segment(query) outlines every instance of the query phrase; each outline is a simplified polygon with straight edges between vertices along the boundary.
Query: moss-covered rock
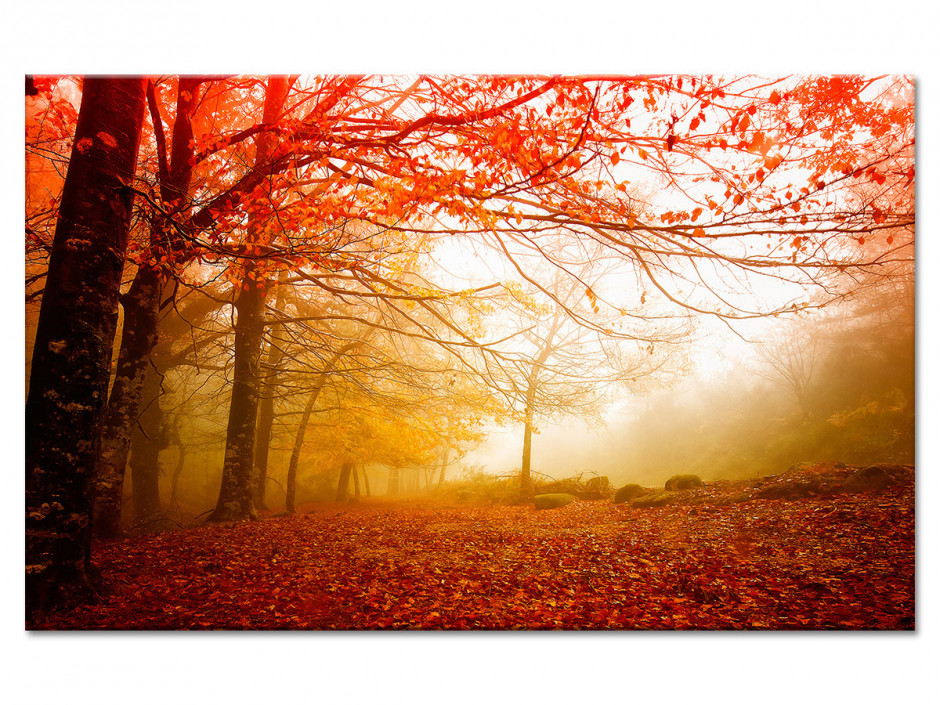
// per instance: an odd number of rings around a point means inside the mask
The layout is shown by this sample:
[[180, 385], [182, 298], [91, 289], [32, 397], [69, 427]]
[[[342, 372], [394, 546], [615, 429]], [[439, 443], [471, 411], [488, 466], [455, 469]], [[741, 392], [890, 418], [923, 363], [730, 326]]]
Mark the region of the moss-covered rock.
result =
[[704, 483], [699, 476], [692, 474], [679, 474], [673, 476], [666, 481], [665, 485], [665, 489], [671, 491], [693, 489], [703, 487]]
[[649, 494], [651, 490], [645, 488], [638, 484], [632, 483], [619, 488], [614, 495], [613, 502], [616, 504], [627, 502], [644, 495]]
[[908, 466], [878, 465], [872, 465], [855, 471], [839, 486], [839, 491], [853, 493], [871, 491], [880, 491], [892, 485], [903, 484], [913, 480], [913, 469]]
[[573, 495], [566, 493], [551, 493], [549, 494], [542, 494], [534, 496], [534, 502], [536, 510], [551, 509], [558, 508], [574, 502], [577, 499]]
[[631, 501], [631, 506], [641, 508], [660, 507], [678, 503], [684, 497], [684, 493], [676, 491], [661, 490], [657, 490], [636, 498]]

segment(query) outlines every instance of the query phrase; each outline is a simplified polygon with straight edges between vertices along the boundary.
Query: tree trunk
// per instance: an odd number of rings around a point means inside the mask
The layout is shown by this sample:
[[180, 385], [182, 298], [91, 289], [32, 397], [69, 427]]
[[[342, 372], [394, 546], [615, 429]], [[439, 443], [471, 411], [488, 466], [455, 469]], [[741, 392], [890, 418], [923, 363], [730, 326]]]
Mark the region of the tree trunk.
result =
[[358, 500], [360, 496], [360, 489], [359, 472], [357, 466], [353, 465], [351, 472], [354, 486], [354, 497]]
[[112, 538], [122, 535], [121, 514], [124, 477], [132, 437], [137, 426], [137, 418], [146, 377], [154, 372], [149, 368], [150, 355], [156, 343], [159, 307], [162, 284], [159, 274], [151, 267], [141, 266], [124, 301], [124, 322], [116, 375], [101, 430], [101, 441], [96, 472], [96, 492], [94, 518], [94, 531], [99, 537]]
[[178, 507], [177, 500], [178, 479], [184, 468], [186, 451], [186, 447], [183, 445], [179, 436], [178, 429], [174, 426], [170, 433], [169, 440], [178, 447], [178, 459], [172, 475], [170, 497], [170, 504], [175, 507]]
[[533, 486], [531, 475], [531, 454], [534, 410], [535, 383], [530, 382], [530, 386], [527, 391], [525, 415], [524, 432], [520, 486], [521, 492], [524, 494], [531, 493]]
[[387, 495], [391, 496], [395, 496], [399, 494], [400, 486], [400, 469], [396, 467], [389, 468], [389, 474], [387, 490]]
[[[245, 265], [245, 275], [242, 280], [242, 288], [235, 302], [237, 317], [235, 326], [234, 373], [221, 486], [216, 507], [206, 521], [237, 521], [257, 518], [253, 502], [252, 473], [259, 393], [261, 348], [265, 316], [265, 299], [268, 284], [254, 264], [249, 260]], [[275, 122], [281, 111], [288, 89], [287, 78], [273, 76], [269, 79], [263, 114], [263, 125]], [[260, 169], [273, 152], [275, 141], [271, 135], [263, 133], [258, 136], [255, 164]], [[248, 229], [248, 244], [263, 244], [262, 224], [250, 222]]]
[[532, 490], [532, 483], [530, 466], [531, 462], [531, 450], [532, 424], [527, 419], [524, 429], [524, 437], [521, 476], [521, 489], [524, 494]]
[[[94, 516], [94, 531], [100, 537], [115, 537], [121, 535], [121, 510], [122, 490], [131, 442], [141, 404], [141, 395], [152, 352], [157, 344], [160, 306], [167, 276], [160, 270], [159, 261], [162, 256], [170, 253], [177, 239], [169, 223], [159, 218], [151, 231], [150, 261], [141, 263], [131, 287], [121, 301], [124, 313], [121, 342], [115, 378], [101, 432], [101, 443], [96, 471], [96, 494]], [[169, 213], [184, 213], [191, 183], [194, 146], [191, 122], [197, 103], [200, 79], [181, 77], [178, 84], [177, 115], [174, 125], [169, 168], [160, 172], [161, 197]], [[151, 104], [155, 133], [163, 134], [162, 122], [155, 102]]]
[[560, 329], [563, 318], [563, 311], [561, 307], [556, 305], [554, 316], [546, 335], [542, 341], [538, 356], [533, 362], [527, 378], [527, 386], [525, 400], [525, 417], [522, 462], [520, 477], [520, 490], [523, 495], [531, 493], [533, 486], [531, 475], [531, 450], [534, 421], [538, 390], [543, 366], [554, 349], [554, 339]]
[[117, 319], [119, 290], [125, 256], [133, 197], [130, 187], [134, 177], [143, 116], [145, 79], [139, 78], [89, 78], [84, 81], [83, 94], [39, 316], [26, 407], [26, 605], [28, 619], [40, 618], [49, 608], [85, 601], [94, 594], [90, 572], [91, 518], [94, 489], [94, 473]]
[[[256, 437], [255, 472], [253, 487], [253, 497], [256, 508], [265, 508], [265, 494], [270, 444], [274, 417], [274, 400], [279, 384], [279, 366], [283, 357], [282, 338], [281, 332], [283, 323], [276, 323], [271, 327], [270, 342], [258, 415], [258, 424]], [[275, 308], [279, 315], [284, 305], [284, 293], [286, 278], [286, 270], [281, 273], [276, 299]]]
[[151, 368], [145, 382], [141, 402], [143, 407], [134, 431], [130, 458], [131, 482], [134, 512], [134, 524], [139, 525], [162, 516], [159, 488], [159, 477], [160, 473], [159, 458], [160, 453], [168, 444], [168, 436], [161, 405], [161, 384], [163, 376], [157, 369]]
[[445, 472], [449, 462], [449, 452], [450, 450], [449, 445], [445, 445], [442, 460], [437, 486], [440, 487], [444, 481], [445, 476]]
[[366, 496], [371, 497], [370, 483], [365, 464], [362, 468], [362, 475], [364, 483]]
[[251, 281], [236, 299], [237, 317], [234, 348], [235, 358], [233, 385], [226, 439], [226, 446], [221, 487], [215, 510], [208, 516], [208, 521], [236, 521], [256, 518], [251, 490], [251, 478], [257, 410], [261, 339], [264, 325], [264, 299], [263, 286]]
[[353, 467], [353, 463], [349, 461], [345, 461], [342, 465], [338, 480], [338, 484], [335, 502], [344, 502], [348, 500], [348, 487], [351, 471]]
[[299, 459], [307, 426], [313, 409], [326, 376], [321, 374], [317, 385], [309, 397], [299, 423], [289, 464], [286, 483], [285, 511], [290, 514], [295, 513], [296, 477]]

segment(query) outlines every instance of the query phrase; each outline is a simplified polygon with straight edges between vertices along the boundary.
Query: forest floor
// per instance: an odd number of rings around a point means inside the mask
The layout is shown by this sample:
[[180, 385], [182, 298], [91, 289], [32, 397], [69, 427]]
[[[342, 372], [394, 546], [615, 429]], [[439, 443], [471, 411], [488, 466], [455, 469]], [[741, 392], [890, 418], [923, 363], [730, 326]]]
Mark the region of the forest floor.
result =
[[252, 629], [275, 630], [318, 629], [570, 629], [721, 630], [914, 629], [914, 490], [912, 484], [868, 492], [794, 499], [752, 499], [723, 504], [721, 489], [698, 492], [697, 503], [645, 508], [602, 501], [579, 501], [557, 509], [538, 511], [529, 506], [466, 506], [453, 503], [411, 500], [306, 505], [299, 514], [246, 523], [211, 525], [94, 544], [94, 560], [107, 590], [97, 604], [49, 617], [39, 629]]

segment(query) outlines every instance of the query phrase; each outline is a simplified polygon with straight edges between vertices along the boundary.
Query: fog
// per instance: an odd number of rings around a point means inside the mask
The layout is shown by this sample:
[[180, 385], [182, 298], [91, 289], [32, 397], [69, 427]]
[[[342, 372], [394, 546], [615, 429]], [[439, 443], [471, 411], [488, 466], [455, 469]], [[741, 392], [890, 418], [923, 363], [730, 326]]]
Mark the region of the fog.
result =
[[[913, 301], [908, 298], [865, 306], [847, 305], [824, 316], [783, 321], [775, 319], [745, 326], [747, 339], [719, 324], [696, 343], [690, 373], [672, 387], [640, 396], [619, 394], [604, 413], [602, 424], [588, 424], [575, 419], [541, 425], [533, 441], [533, 471], [553, 480], [571, 476], [607, 475], [614, 485], [634, 482], [655, 487], [677, 473], [694, 472], [706, 481], [760, 476], [782, 472], [797, 463], [836, 462], [863, 464], [878, 462], [914, 463], [914, 364]], [[487, 440], [466, 457], [462, 467], [494, 474], [517, 473], [522, 452], [522, 427], [489, 427]], [[802, 406], [787, 378], [766, 359], [790, 347], [810, 345], [805, 351], [812, 364]], [[860, 318], [850, 314], [868, 308]]]

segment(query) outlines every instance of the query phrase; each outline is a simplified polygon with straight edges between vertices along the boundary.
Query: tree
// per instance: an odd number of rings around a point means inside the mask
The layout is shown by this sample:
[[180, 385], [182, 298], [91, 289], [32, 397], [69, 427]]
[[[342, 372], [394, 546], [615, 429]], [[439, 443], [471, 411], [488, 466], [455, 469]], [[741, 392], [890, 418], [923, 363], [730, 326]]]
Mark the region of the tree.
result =
[[[172, 272], [167, 267], [167, 259], [178, 238], [173, 228], [172, 217], [186, 212], [193, 169], [193, 140], [192, 119], [197, 106], [198, 90], [204, 79], [181, 77], [178, 84], [176, 117], [172, 134], [171, 153], [167, 161], [163, 126], [152, 80], [147, 82], [149, 105], [158, 150], [160, 199], [164, 210], [158, 211], [150, 229], [149, 246], [137, 265], [137, 271], [129, 290], [121, 298], [124, 315], [120, 347], [114, 381], [101, 431], [101, 444], [96, 472], [97, 485], [95, 531], [99, 536], [114, 537], [121, 533], [120, 523], [123, 481], [132, 437], [135, 432], [146, 380], [152, 367], [151, 354], [157, 342], [157, 332], [164, 292]], [[156, 511], [152, 498], [146, 502], [139, 495], [134, 506]], [[150, 394], [151, 414], [155, 412], [156, 397]], [[145, 435], [137, 441], [141, 450], [148, 441]], [[156, 478], [150, 483], [155, 488]], [[142, 478], [135, 476], [135, 483]]]
[[[260, 381], [260, 361], [264, 319], [265, 300], [269, 284], [260, 272], [248, 262], [245, 269], [240, 291], [235, 302], [237, 317], [235, 331], [235, 367], [222, 482], [216, 510], [210, 514], [208, 521], [222, 521], [248, 519], [256, 516], [251, 488], [256, 423]], [[282, 110], [290, 86], [286, 77], [270, 77], [268, 84], [262, 125], [274, 124]], [[275, 148], [274, 140], [268, 134], [260, 134], [254, 165], [260, 170], [265, 168]], [[259, 247], [266, 243], [265, 225], [257, 221], [249, 221], [247, 245]]]
[[[282, 324], [276, 321], [271, 324], [268, 351], [263, 370], [263, 390], [259, 404], [255, 454], [255, 472], [253, 486], [253, 500], [256, 507], [260, 509], [265, 508], [265, 495], [270, 444], [275, 411], [274, 406], [279, 384], [280, 368], [284, 353], [281, 331]], [[283, 272], [277, 287], [275, 307], [275, 315], [280, 315], [283, 309], [284, 301], [285, 278]]]
[[821, 341], [816, 337], [802, 336], [796, 331], [784, 333], [784, 339], [777, 343], [765, 343], [758, 347], [758, 354], [769, 367], [769, 371], [762, 373], [767, 379], [782, 384], [793, 393], [804, 419], [809, 418], [811, 414], [808, 396], [808, 392], [816, 370], [824, 352]]
[[85, 79], [83, 95], [40, 310], [26, 410], [26, 541], [27, 613], [40, 614], [54, 606], [87, 598], [92, 588], [89, 564], [94, 473], [102, 411], [106, 398], [111, 354], [116, 325], [120, 279], [124, 263], [133, 198], [132, 188], [143, 117], [145, 80], [140, 78]]

